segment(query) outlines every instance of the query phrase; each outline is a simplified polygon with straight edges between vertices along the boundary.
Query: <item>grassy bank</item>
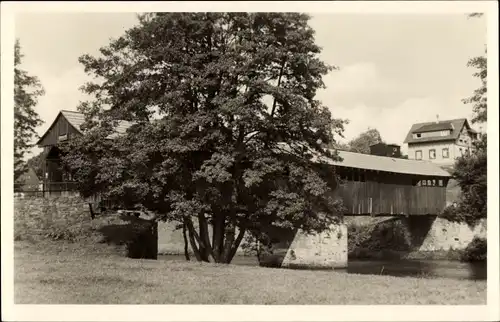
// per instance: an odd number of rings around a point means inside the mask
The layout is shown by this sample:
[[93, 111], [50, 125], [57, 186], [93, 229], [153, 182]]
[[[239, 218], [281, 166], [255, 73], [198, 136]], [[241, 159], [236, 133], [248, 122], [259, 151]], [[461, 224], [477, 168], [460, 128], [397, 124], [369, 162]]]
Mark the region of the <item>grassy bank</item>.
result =
[[103, 244], [84, 247], [75, 243], [51, 242], [34, 244], [26, 242], [15, 242], [15, 302], [19, 304], [207, 304], [457, 304], [486, 304], [486, 282], [444, 279], [402, 278], [383, 276], [357, 275], [333, 272], [315, 271], [302, 271], [176, 261], [128, 259], [118, 254], [111, 248]]

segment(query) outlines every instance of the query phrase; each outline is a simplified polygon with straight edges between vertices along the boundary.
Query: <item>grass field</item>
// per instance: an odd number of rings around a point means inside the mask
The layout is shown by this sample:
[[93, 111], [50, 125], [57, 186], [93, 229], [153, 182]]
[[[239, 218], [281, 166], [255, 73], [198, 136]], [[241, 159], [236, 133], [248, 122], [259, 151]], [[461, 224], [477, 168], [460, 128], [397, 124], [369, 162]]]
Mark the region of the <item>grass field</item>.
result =
[[364, 304], [486, 304], [486, 281], [474, 281], [443, 279], [403, 278], [384, 276], [362, 275], [320, 271], [303, 271], [177, 261], [134, 260], [122, 257], [104, 245], [88, 248], [80, 244], [44, 243], [35, 245], [25, 242], [15, 242], [15, 304], [329, 304], [333, 305]]

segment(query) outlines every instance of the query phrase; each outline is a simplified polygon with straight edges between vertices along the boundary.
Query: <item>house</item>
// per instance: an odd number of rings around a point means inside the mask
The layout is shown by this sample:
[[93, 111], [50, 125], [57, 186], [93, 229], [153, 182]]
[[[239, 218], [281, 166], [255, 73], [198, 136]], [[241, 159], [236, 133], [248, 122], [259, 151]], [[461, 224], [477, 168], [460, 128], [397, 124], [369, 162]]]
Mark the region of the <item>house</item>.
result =
[[472, 129], [466, 118], [456, 119], [422, 123], [418, 123], [413, 125], [407, 135], [404, 143], [408, 145], [408, 158], [410, 159], [430, 161], [440, 165], [452, 165], [455, 161], [455, 159], [467, 153], [472, 152], [473, 146], [473, 142], [479, 138], [479, 133]]
[[[83, 134], [81, 126], [85, 121], [84, 114], [73, 111], [62, 110], [58, 114], [52, 124], [40, 138], [37, 143], [39, 147], [43, 148], [46, 156], [43, 172], [44, 173], [43, 182], [43, 190], [45, 194], [56, 195], [70, 191], [75, 190], [76, 187], [69, 173], [61, 167], [61, 156], [62, 151], [58, 148], [61, 143]], [[116, 134], [124, 133], [132, 125], [128, 122], [121, 121], [115, 129]]]
[[370, 154], [373, 155], [389, 157], [393, 157], [397, 158], [401, 157], [401, 150], [399, 145], [394, 144], [390, 144], [380, 143], [382, 142], [371, 145], [370, 146]]

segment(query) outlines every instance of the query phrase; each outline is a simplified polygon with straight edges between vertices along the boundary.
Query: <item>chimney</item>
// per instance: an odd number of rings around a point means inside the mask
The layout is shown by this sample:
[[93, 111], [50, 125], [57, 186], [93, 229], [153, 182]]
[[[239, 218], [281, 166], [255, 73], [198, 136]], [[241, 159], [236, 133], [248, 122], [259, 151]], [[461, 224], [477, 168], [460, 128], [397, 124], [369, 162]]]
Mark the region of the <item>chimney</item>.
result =
[[439, 114], [437, 114], [436, 117], [436, 124], [439, 123]]

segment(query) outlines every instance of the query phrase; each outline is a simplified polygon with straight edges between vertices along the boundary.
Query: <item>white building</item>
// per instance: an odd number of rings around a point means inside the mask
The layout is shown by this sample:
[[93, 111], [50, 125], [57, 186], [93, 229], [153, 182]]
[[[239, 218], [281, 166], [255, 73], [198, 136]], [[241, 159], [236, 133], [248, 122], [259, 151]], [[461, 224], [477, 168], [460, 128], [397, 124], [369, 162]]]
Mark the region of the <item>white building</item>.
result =
[[452, 165], [458, 157], [466, 153], [471, 153], [473, 146], [473, 142], [479, 138], [479, 134], [471, 128], [467, 119], [456, 119], [450, 120], [413, 124], [403, 143], [408, 144], [408, 158], [410, 159], [430, 161], [442, 165]]

